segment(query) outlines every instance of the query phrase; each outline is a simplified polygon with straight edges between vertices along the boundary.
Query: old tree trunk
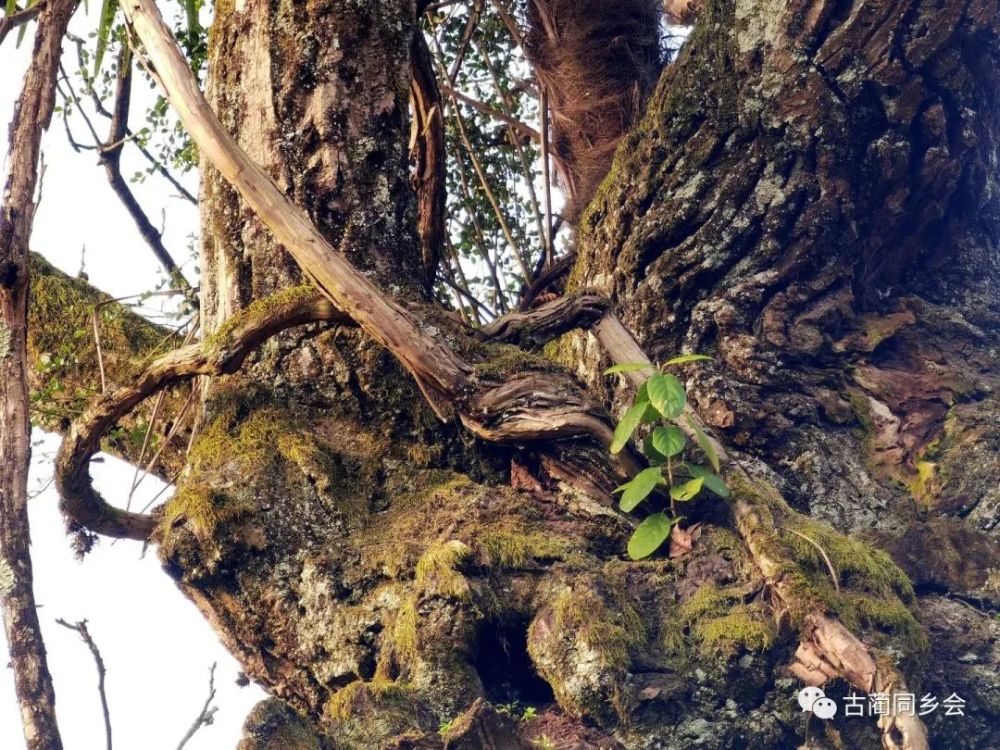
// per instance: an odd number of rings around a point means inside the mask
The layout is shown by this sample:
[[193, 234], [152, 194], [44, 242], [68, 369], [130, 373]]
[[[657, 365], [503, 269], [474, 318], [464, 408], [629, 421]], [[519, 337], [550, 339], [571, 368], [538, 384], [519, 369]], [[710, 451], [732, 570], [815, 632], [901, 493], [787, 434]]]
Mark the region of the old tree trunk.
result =
[[[684, 350], [711, 354], [714, 361], [685, 370], [695, 408], [752, 478], [733, 483], [734, 497], [755, 506], [759, 529], [736, 532], [729, 503], [701, 500], [688, 513], [706, 527], [691, 556], [627, 563], [622, 552], [634, 522], [607, 507], [605, 449], [579, 440], [520, 445], [488, 443], [437, 417], [396, 359], [359, 330], [327, 322], [291, 329], [263, 345], [239, 372], [210, 380], [189, 467], [154, 531], [164, 565], [255, 679], [284, 703], [264, 703], [249, 719], [244, 747], [440, 748], [439, 726], [455, 748], [520, 747], [527, 737], [559, 747], [798, 747], [806, 733], [788, 666], [813, 612], [833, 616], [906, 676], [910, 692], [965, 699], [965, 717], [926, 715], [932, 747], [988, 748], [1000, 727], [998, 569], [1000, 403], [997, 392], [998, 252], [998, 7], [987, 0], [710, 1], [680, 59], [665, 71], [640, 124], [625, 140], [609, 176], [579, 222], [570, 288], [602, 292], [654, 361]], [[409, 59], [416, 12], [400, 0], [290, 2], [218, 1], [210, 48], [209, 97], [227, 130], [367, 277], [423, 319], [422, 331], [460, 349], [480, 383], [531, 370], [574, 372], [613, 410], [629, 398], [631, 386], [599, 377], [608, 360], [589, 333], [570, 333], [540, 355], [471, 339], [428, 305], [407, 164]], [[214, 343], [268, 307], [310, 292], [296, 264], [220, 175], [206, 165], [203, 186], [203, 314]], [[840, 718], [811, 732], [822, 747], [878, 747], [875, 719]], [[538, 706], [542, 718], [513, 723], [473, 702]], [[848, 688], [836, 680], [826, 687], [840, 697]]]

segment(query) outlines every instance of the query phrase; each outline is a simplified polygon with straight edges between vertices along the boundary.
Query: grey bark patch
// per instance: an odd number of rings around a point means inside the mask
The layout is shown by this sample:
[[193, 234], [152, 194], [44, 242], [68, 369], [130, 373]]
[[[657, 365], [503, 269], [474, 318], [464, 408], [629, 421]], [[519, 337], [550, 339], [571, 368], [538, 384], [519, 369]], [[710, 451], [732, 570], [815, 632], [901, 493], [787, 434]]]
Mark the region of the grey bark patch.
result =
[[10, 352], [11, 336], [10, 331], [3, 322], [0, 322], [0, 360], [6, 359]]

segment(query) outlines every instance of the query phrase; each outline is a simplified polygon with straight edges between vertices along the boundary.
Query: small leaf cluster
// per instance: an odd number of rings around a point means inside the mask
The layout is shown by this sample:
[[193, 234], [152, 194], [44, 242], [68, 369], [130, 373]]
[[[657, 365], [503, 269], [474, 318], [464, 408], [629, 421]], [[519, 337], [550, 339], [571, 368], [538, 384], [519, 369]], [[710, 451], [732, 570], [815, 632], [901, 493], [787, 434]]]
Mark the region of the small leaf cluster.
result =
[[[710, 359], [704, 355], [688, 354], [670, 359], [657, 368], [647, 363], [627, 363], [610, 368], [604, 374], [609, 375], [631, 372], [651, 372], [638, 388], [632, 405], [621, 418], [615, 429], [610, 449], [615, 455], [624, 449], [641, 425], [649, 426], [642, 444], [642, 451], [650, 465], [615, 491], [621, 492], [620, 507], [624, 512], [633, 512], [643, 501], [661, 505], [661, 509], [650, 514], [636, 529], [628, 544], [628, 553], [632, 559], [642, 559], [654, 553], [670, 536], [673, 527], [683, 519], [677, 515], [677, 504], [693, 501], [705, 490], [721, 497], [729, 496], [729, 488], [719, 474], [720, 468], [719, 457], [712, 443], [696, 421], [686, 414], [687, 396], [685, 387], [675, 375], [664, 371], [668, 368]], [[692, 435], [700, 453], [710, 466], [684, 459], [690, 452], [687, 435]], [[669, 507], [664, 507], [660, 497], [669, 498]]]

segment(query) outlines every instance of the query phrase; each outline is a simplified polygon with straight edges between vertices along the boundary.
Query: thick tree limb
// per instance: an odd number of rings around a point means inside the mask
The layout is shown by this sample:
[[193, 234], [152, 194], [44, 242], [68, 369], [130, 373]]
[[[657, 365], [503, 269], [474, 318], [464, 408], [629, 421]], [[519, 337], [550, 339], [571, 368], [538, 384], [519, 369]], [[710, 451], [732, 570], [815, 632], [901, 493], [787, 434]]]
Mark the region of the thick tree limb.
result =
[[[542, 414], [549, 408], [545, 405], [537, 415], [526, 415], [519, 390], [508, 391], [486, 381], [475, 396], [470, 396], [472, 367], [458, 356], [440, 336], [360, 274], [340, 252], [331, 246], [299, 208], [284, 196], [270, 177], [239, 148], [206, 102], [170, 31], [152, 0], [130, 0], [123, 5], [126, 15], [147, 50], [162, 87], [205, 157], [217, 167], [279, 239], [322, 292], [374, 339], [387, 348], [417, 381], [432, 407], [442, 417], [457, 412], [465, 424], [479, 434], [493, 440], [537, 439], [544, 434]], [[605, 443], [611, 439], [608, 424], [585, 418], [578, 422], [556, 418], [548, 434], [554, 437], [588, 434]], [[503, 410], [501, 392], [512, 398], [511, 408]], [[119, 533], [131, 531], [112, 522], [108, 527]], [[553, 378], [554, 389], [563, 392], [567, 385]], [[79, 466], [67, 473], [76, 476]], [[83, 422], [95, 422], [93, 416]], [[67, 456], [79, 452], [70, 449]]]
[[27, 499], [28, 472], [31, 452], [27, 360], [27, 325], [29, 282], [29, 244], [33, 223], [41, 137], [51, 120], [63, 37], [76, 5], [76, 0], [49, 0], [40, 12], [33, 53], [10, 128], [9, 173], [4, 190], [0, 212], [0, 601], [26, 743], [29, 750], [58, 750], [62, 745], [55, 712], [55, 697], [34, 600]]
[[61, 509], [71, 524], [108, 536], [146, 541], [156, 524], [156, 519], [149, 515], [124, 511], [112, 506], [94, 489], [89, 470], [90, 459], [100, 450], [101, 440], [114, 425], [141, 402], [165, 388], [202, 375], [220, 375], [236, 372], [249, 354], [264, 340], [288, 328], [310, 322], [327, 321], [350, 323], [349, 319], [337, 310], [316, 290], [299, 288], [262, 301], [260, 308], [250, 308], [208, 341], [175, 350], [157, 359], [136, 379], [99, 399], [70, 428], [64, 438], [55, 462], [56, 485], [61, 497]]

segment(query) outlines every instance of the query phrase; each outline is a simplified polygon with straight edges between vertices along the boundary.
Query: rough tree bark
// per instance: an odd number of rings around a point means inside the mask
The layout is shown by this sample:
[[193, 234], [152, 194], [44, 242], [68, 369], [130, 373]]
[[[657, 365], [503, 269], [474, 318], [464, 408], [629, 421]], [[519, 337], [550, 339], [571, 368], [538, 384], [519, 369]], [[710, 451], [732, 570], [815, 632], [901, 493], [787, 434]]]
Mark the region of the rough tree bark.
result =
[[[912, 690], [966, 698], [965, 719], [930, 716], [933, 747], [986, 747], [997, 725], [995, 622], [985, 612], [997, 602], [996, 392], [997, 242], [997, 6], [987, 2], [800, 2], [720, 0], [705, 4], [696, 33], [678, 62], [665, 72], [640, 126], [627, 139], [608, 178], [582, 219], [572, 289], [597, 288], [656, 359], [689, 347], [718, 358], [688, 373], [697, 407], [749, 474], [733, 478], [734, 503], [700, 502], [690, 513], [707, 527], [690, 557], [628, 564], [620, 557], [633, 522], [607, 508], [608, 461], [603, 447], [585, 438], [497, 447], [439, 420], [401, 364], [357, 328], [325, 323], [296, 328], [269, 340], [242, 367], [205, 385], [203, 420], [177, 493], [154, 519], [161, 560], [252, 676], [283, 702], [263, 705], [249, 718], [244, 748], [518, 747], [545, 734], [568, 747], [796, 747], [805, 730], [784, 665], [811, 679], [831, 665], [810, 658], [816, 613], [835, 617], [873, 648], [884, 675], [900, 669]], [[405, 159], [414, 7], [398, 0], [299, 3], [217, 2], [210, 52], [209, 96], [225, 127], [351, 262], [471, 364], [470, 383], [571, 368], [613, 404], [632, 386], [601, 383], [602, 351], [588, 335], [568, 335], [544, 357], [497, 341], [475, 340], [423, 301], [421, 250]], [[202, 193], [204, 323], [213, 347], [307, 283], [296, 264], [222, 177], [206, 163]], [[818, 743], [865, 748], [881, 744], [874, 723], [841, 718]], [[548, 706], [540, 719], [515, 727], [480, 700]], [[802, 535], [821, 546], [839, 573], [836, 587], [819, 552]], [[916, 590], [876, 545], [891, 551], [917, 585]], [[458, 717], [443, 741], [436, 730]]]
[[35, 606], [27, 502], [27, 484], [31, 452], [30, 441], [27, 340], [29, 277], [29, 243], [33, 222], [41, 135], [50, 122], [55, 98], [56, 78], [63, 39], [77, 0], [53, 0], [40, 11], [31, 64], [26, 75], [9, 133], [9, 165], [0, 208], [0, 604], [27, 749], [32, 750], [59, 750], [62, 746], [55, 713], [55, 696]]

